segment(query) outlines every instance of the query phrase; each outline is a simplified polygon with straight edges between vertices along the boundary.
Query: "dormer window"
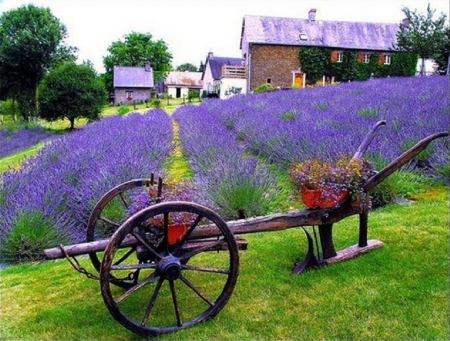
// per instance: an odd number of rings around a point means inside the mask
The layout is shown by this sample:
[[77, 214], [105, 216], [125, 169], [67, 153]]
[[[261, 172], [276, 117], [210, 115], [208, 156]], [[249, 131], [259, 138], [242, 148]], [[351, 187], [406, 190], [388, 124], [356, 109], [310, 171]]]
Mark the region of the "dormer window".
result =
[[305, 33], [300, 33], [299, 35], [299, 39], [302, 41], [307, 41], [308, 39], [307, 34]]

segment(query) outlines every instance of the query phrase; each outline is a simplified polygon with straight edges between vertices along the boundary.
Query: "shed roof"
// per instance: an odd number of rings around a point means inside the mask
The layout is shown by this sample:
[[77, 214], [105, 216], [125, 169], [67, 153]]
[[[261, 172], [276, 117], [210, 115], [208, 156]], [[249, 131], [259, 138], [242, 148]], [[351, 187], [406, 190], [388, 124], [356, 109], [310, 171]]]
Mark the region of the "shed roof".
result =
[[165, 81], [165, 85], [178, 85], [192, 87], [202, 87], [203, 82], [202, 81], [202, 72], [178, 71], [170, 71]]
[[399, 24], [385, 23], [352, 22], [340, 21], [324, 21], [305, 19], [274, 17], [256, 16], [246, 15], [243, 20], [243, 24], [241, 40], [241, 50], [243, 42], [265, 44], [299, 46], [311, 46], [354, 49], [381, 50], [391, 50], [393, 45], [396, 41], [396, 34], [399, 28]]
[[154, 88], [153, 72], [152, 68], [138, 67], [118, 66], [114, 66], [114, 87], [123, 87], [146, 88]]

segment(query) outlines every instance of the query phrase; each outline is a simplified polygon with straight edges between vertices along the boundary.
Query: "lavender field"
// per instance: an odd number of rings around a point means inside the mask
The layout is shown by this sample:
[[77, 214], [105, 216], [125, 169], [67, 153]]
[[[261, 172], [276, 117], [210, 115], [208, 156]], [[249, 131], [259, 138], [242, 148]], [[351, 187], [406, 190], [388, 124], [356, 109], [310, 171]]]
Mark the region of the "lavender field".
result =
[[[318, 89], [307, 89], [300, 91], [282, 91], [250, 96], [236, 96], [226, 102], [212, 101], [204, 104], [203, 109], [218, 119], [238, 136], [249, 150], [271, 161], [281, 165], [308, 158], [321, 157], [335, 159], [342, 153], [352, 155], [372, 125], [379, 120], [386, 120], [387, 124], [372, 143], [366, 156], [382, 164], [392, 160], [421, 139], [432, 133], [449, 130], [450, 115], [449, 110], [449, 77], [425, 77], [375, 79], [365, 82], [354, 82]], [[436, 142], [436, 154], [431, 160], [436, 166], [448, 164], [448, 160], [441, 159], [448, 153], [448, 140]]]
[[[0, 242], [3, 246], [22, 225], [32, 228], [32, 222], [39, 219], [55, 232], [53, 246], [62, 241], [73, 243], [83, 241], [85, 225], [91, 210], [99, 198], [112, 187], [129, 179], [147, 177], [152, 173], [164, 174], [166, 162], [173, 148], [172, 119], [179, 123], [181, 144], [194, 175], [192, 183], [199, 195], [214, 206], [225, 219], [231, 219], [273, 213], [280, 209], [271, 205], [281, 194], [276, 174], [287, 173], [289, 163], [315, 157], [334, 159], [343, 154], [353, 155], [369, 129], [379, 120], [387, 120], [387, 127], [382, 127], [365, 155], [380, 168], [429, 134], [449, 130], [449, 77], [426, 77], [375, 79], [365, 82], [355, 82], [320, 88], [310, 88], [299, 90], [285, 90], [255, 95], [237, 95], [225, 101], [208, 99], [199, 106], [182, 106], [171, 117], [161, 110], [152, 110], [144, 115], [133, 114], [123, 117], [113, 117], [88, 125], [82, 130], [56, 140], [44, 147], [37, 157], [31, 159], [18, 171], [2, 174], [0, 202]], [[435, 141], [429, 149], [410, 165], [409, 169], [419, 166], [427, 170], [427, 175], [448, 175], [449, 155], [449, 138]]]

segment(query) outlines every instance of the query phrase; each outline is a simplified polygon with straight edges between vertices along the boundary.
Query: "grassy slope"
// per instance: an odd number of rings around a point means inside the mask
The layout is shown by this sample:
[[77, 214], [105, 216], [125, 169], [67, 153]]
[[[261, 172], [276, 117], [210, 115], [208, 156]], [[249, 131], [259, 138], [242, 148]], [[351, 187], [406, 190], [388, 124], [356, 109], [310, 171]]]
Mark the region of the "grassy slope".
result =
[[[332, 340], [447, 340], [449, 333], [449, 285], [448, 272], [449, 268], [448, 219], [449, 196], [448, 187], [433, 186], [417, 197], [417, 201], [406, 205], [393, 204], [371, 212], [369, 219], [369, 238], [384, 241], [384, 247], [352, 260], [295, 276], [289, 274], [294, 262], [301, 260], [306, 249], [304, 233], [297, 228], [280, 232], [255, 234], [245, 236], [249, 243], [249, 250], [241, 252], [240, 274], [234, 294], [224, 310], [213, 320], [174, 334], [162, 336], [157, 340]], [[2, 334], [0, 338], [4, 340], [139, 340], [140, 338], [118, 324], [109, 314], [102, 301], [99, 284], [75, 272], [65, 260], [10, 267], [1, 272], [2, 314]], [[335, 241], [337, 250], [355, 244], [357, 240], [357, 217], [352, 217], [335, 225]], [[81, 263], [89, 268], [90, 264], [88, 258], [80, 258]]]

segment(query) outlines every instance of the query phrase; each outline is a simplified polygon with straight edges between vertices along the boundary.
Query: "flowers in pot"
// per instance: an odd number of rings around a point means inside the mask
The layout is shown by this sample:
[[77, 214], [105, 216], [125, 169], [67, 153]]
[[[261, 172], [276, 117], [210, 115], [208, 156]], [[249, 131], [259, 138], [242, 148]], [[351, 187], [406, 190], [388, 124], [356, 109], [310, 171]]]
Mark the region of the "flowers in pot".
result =
[[[159, 189], [155, 186], [143, 187], [136, 190], [131, 197], [131, 203], [128, 208], [126, 216], [130, 216], [145, 208], [161, 202], [172, 201], [196, 201], [196, 191], [184, 183], [174, 184], [160, 184]], [[158, 245], [163, 236], [165, 224], [168, 226], [168, 243], [172, 245], [182, 238], [187, 231], [190, 225], [197, 216], [193, 213], [182, 211], [173, 211], [166, 217], [162, 214], [151, 217], [146, 221], [147, 228], [156, 236], [152, 239], [159, 240]]]
[[302, 201], [308, 208], [327, 208], [334, 207], [350, 195], [352, 200], [361, 200], [364, 195], [362, 186], [374, 173], [374, 168], [371, 162], [361, 159], [342, 156], [333, 163], [329, 161], [324, 161], [318, 158], [297, 163], [292, 164], [289, 168], [290, 175], [295, 184], [301, 189], [302, 197]]

